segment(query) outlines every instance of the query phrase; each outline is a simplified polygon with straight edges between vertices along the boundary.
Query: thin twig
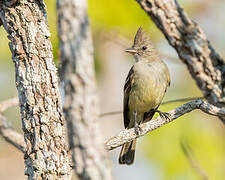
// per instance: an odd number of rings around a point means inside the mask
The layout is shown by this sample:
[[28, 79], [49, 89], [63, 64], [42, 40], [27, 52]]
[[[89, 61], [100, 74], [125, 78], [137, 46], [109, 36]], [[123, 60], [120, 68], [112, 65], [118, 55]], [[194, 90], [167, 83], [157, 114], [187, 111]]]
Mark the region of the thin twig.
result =
[[121, 114], [123, 111], [111, 111], [113, 112], [108, 112], [100, 114], [99, 117], [101, 117], [113, 115]]
[[189, 97], [187, 98], [183, 98], [177, 99], [166, 101], [161, 103], [161, 105], [165, 105], [171, 103], [179, 102], [190, 101], [198, 99], [204, 99], [204, 97]]
[[0, 135], [8, 142], [12, 145], [14, 146], [21, 151], [24, 152], [25, 147], [24, 138], [21, 134], [17, 132], [13, 129], [12, 129], [11, 125], [4, 116], [0, 114]]
[[16, 97], [0, 102], [0, 112], [4, 112], [6, 110], [11, 107], [17, 106], [19, 102], [18, 101], [18, 97]]
[[[24, 139], [23, 135], [15, 131], [12, 127], [9, 121], [1, 114], [0, 115], [0, 134], [5, 140], [18, 149], [23, 152], [24, 152], [25, 146]], [[0, 113], [4, 112], [6, 110], [11, 107], [17, 106], [18, 104], [18, 97], [16, 97], [0, 102]]]
[[181, 116], [196, 109], [199, 109], [206, 113], [211, 115], [224, 117], [225, 115], [225, 108], [219, 108], [213, 105], [212, 105], [205, 101], [198, 99], [199, 100], [194, 100], [187, 103], [175, 109], [168, 112], [169, 118], [163, 118], [159, 116], [157, 118], [147, 122], [140, 125], [141, 130], [139, 135], [135, 134], [134, 128], [124, 130], [119, 133], [115, 136], [111, 138], [107, 141], [105, 142], [105, 146], [106, 150], [111, 150], [116, 148], [124, 144], [142, 136], [168, 123], [171, 122]]
[[[188, 98], [184, 98], [172, 100], [166, 101], [161, 103], [161, 105], [165, 105], [170, 103], [181, 102], [194, 100], [199, 99], [204, 99], [204, 97], [190, 97]], [[123, 112], [121, 111], [111, 111], [113, 112], [108, 112], [100, 114], [99, 116], [101, 117], [120, 114]]]
[[197, 160], [197, 159], [188, 143], [185, 141], [186, 142], [182, 141], [181, 140], [180, 145], [182, 150], [185, 156], [189, 162], [194, 171], [201, 177], [201, 179], [205, 180], [209, 180], [209, 179], [206, 173], [202, 168]]

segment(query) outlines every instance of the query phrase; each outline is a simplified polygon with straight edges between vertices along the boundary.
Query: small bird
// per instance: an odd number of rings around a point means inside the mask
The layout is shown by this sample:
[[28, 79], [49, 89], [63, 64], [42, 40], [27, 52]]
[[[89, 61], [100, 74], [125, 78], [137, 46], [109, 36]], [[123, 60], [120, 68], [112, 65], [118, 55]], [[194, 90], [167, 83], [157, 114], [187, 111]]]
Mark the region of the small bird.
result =
[[[123, 111], [124, 125], [126, 129], [135, 128], [135, 133], [138, 135], [141, 129], [139, 127], [140, 124], [152, 119], [153, 115], [157, 112], [162, 116], [167, 116], [167, 114], [162, 112], [158, 111], [158, 108], [161, 103], [168, 86], [170, 85], [170, 77], [167, 65], [161, 60], [160, 56], [157, 51], [154, 47], [151, 41], [149, 36], [140, 27], [137, 32], [135, 36], [134, 43], [132, 47], [124, 51], [133, 55], [135, 59], [135, 64], [131, 68], [126, 79], [124, 90], [124, 104]], [[123, 144], [119, 157], [119, 163], [128, 165], [132, 164], [134, 160], [135, 152], [136, 140]]]

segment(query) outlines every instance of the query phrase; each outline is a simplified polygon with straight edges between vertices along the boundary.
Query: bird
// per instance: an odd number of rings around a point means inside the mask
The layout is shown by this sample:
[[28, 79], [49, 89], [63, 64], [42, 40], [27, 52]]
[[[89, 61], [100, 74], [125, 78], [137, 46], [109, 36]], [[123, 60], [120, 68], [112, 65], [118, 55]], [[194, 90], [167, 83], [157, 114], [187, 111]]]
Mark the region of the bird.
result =
[[[132, 54], [134, 56], [135, 62], [131, 68], [127, 76], [124, 88], [123, 111], [123, 115], [124, 125], [126, 129], [134, 128], [137, 135], [140, 134], [141, 129], [140, 129], [139, 125], [148, 121], [151, 120], [155, 113], [158, 112], [160, 116], [168, 118], [167, 113], [159, 111], [158, 108], [161, 103], [166, 91], [170, 84], [170, 76], [168, 68], [166, 64], [162, 60], [158, 52], [154, 46], [151, 40], [149, 35], [140, 27], [135, 35], [134, 42], [131, 48], [126, 49], [125, 52]], [[129, 142], [125, 143], [122, 147], [119, 157], [119, 164], [125, 164], [129, 165], [133, 164], [135, 155], [136, 139]]]

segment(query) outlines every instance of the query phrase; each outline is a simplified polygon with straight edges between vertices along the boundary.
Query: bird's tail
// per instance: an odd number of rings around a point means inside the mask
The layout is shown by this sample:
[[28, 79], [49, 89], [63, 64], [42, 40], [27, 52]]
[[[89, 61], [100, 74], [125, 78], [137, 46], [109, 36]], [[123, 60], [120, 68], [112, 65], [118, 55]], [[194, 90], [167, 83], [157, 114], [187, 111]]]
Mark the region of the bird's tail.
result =
[[130, 165], [134, 162], [135, 152], [136, 143], [136, 139], [132, 141], [124, 144], [122, 147], [119, 157], [119, 163], [121, 164], [125, 164]]

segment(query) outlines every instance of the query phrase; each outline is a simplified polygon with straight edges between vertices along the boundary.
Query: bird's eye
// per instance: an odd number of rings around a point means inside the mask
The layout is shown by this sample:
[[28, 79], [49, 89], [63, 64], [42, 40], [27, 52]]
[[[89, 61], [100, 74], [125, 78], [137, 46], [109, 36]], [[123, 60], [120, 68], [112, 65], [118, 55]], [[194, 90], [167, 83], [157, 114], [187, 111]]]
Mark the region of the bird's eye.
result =
[[146, 50], [147, 48], [148, 47], [144, 46], [143, 45], [142, 50]]

